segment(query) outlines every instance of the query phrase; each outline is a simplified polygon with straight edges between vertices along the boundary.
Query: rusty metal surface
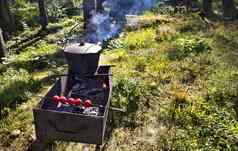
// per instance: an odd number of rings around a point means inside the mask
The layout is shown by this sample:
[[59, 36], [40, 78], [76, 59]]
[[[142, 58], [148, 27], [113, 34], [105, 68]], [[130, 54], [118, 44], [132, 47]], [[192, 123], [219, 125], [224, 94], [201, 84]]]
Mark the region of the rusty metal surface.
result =
[[[92, 144], [97, 144], [102, 145], [105, 131], [108, 112], [110, 104], [110, 99], [112, 88], [112, 81], [111, 76], [105, 76], [106, 81], [109, 87], [108, 92], [107, 99], [105, 103], [105, 107], [104, 114], [100, 116], [90, 116], [82, 114], [71, 113], [67, 112], [60, 112], [53, 110], [55, 108], [55, 104], [47, 99], [42, 99], [41, 101], [33, 111], [35, 123], [37, 139], [42, 140], [46, 142], [50, 142], [55, 140], [70, 141]], [[60, 95], [61, 91], [61, 82], [59, 79], [55, 84], [50, 90], [47, 94], [45, 98], [49, 98], [55, 95]], [[111, 74], [110, 67], [108, 66], [100, 66], [96, 73], [101, 74]], [[47, 109], [43, 109], [45, 105], [47, 105]]]

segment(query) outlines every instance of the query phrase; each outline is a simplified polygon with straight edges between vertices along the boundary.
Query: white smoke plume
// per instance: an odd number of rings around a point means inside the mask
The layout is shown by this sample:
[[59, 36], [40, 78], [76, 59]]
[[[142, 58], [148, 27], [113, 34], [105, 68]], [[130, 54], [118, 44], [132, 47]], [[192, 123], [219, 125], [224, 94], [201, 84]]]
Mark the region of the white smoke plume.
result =
[[103, 11], [97, 12], [98, 13], [92, 12], [93, 13], [94, 13], [92, 18], [91, 18], [89, 23], [87, 26], [87, 32], [85, 36], [86, 41], [95, 43], [100, 42], [106, 41], [118, 35], [122, 29], [126, 22], [125, 16], [128, 14], [132, 15], [136, 15], [140, 14], [144, 11], [149, 9], [153, 7], [156, 1], [157, 0], [105, 0], [103, 3]]

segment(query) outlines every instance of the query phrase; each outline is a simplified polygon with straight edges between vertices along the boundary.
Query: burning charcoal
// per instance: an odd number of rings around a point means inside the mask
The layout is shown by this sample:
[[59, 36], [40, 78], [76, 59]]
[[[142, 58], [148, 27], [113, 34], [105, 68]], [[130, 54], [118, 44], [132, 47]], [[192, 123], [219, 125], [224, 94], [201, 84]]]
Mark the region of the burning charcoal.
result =
[[[111, 73], [110, 66], [98, 66], [98, 68], [95, 75], [90, 75], [85, 78], [81, 78], [85, 75], [81, 73], [77, 78], [78, 79], [74, 78], [75, 74], [68, 71], [68, 73], [62, 75], [67, 77], [66, 80], [58, 80], [41, 101], [33, 110], [34, 120], [36, 129], [36, 133], [40, 140], [48, 140], [55, 141], [59, 140], [64, 141], [70, 141], [78, 142], [99, 144], [103, 144], [108, 116], [108, 112], [109, 108], [112, 84], [112, 78]], [[85, 106], [86, 100], [91, 100], [91, 104]], [[57, 108], [58, 102], [63, 104]], [[107, 88], [104, 88], [103, 83], [106, 83]], [[66, 98], [62, 98], [63, 94]], [[81, 66], [84, 67], [84, 64]], [[77, 66], [78, 64], [74, 65]], [[82, 134], [84, 135], [77, 135]]]
[[105, 90], [101, 89], [94, 88], [90, 90], [85, 92], [86, 94], [91, 95], [95, 95], [104, 91]]
[[84, 107], [74, 107], [73, 113], [75, 113], [82, 114], [84, 111]]
[[90, 97], [91, 96], [92, 97], [105, 95], [103, 94], [105, 93], [104, 90], [96, 89], [90, 89], [92, 90], [88, 90], [84, 92], [78, 93], [72, 92], [72, 94], [76, 94], [77, 96], [77, 94], [82, 95], [88, 97], [86, 96]]
[[99, 105], [99, 115], [102, 116], [104, 112], [105, 108], [103, 105]]
[[56, 111], [65, 112], [73, 112], [74, 111], [74, 107], [66, 104], [63, 104], [59, 107], [57, 107]]
[[70, 94], [71, 95], [70, 97], [76, 98], [80, 98], [84, 100], [87, 99], [93, 100], [94, 102], [94, 104], [102, 104], [102, 102], [101, 101], [106, 99], [106, 89], [103, 87], [104, 83], [102, 80], [99, 80], [95, 78], [85, 78], [81, 79], [78, 77], [74, 77], [75, 81], [71, 91]]
[[86, 108], [83, 112], [83, 114], [91, 115], [94, 116], [98, 116], [99, 112], [99, 108], [97, 107], [90, 107]]
[[61, 106], [56, 109], [56, 111], [65, 112], [75, 113], [79, 114], [83, 114], [85, 108], [83, 107], [78, 106], [74, 106], [66, 104], [62, 104]]

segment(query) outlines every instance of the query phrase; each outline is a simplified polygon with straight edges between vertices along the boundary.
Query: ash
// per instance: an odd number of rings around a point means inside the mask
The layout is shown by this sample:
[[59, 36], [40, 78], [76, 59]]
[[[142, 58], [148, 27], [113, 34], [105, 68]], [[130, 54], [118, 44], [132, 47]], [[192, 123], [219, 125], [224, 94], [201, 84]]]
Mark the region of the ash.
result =
[[91, 100], [93, 104], [99, 105], [103, 105], [104, 106], [107, 99], [107, 88], [105, 83], [102, 79], [96, 78], [79, 78], [75, 77], [73, 80], [74, 82], [72, 83], [74, 83], [70, 92], [69, 91], [69, 96], [75, 98], [79, 98], [83, 100], [89, 99]]

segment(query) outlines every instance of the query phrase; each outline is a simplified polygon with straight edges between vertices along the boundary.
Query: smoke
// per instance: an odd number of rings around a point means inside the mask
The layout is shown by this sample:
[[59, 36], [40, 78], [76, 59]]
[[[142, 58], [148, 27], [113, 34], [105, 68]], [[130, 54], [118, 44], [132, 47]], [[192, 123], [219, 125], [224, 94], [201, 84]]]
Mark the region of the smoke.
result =
[[144, 11], [149, 9], [153, 7], [156, 1], [157, 0], [105, 0], [102, 5], [103, 6], [103, 10], [99, 12], [92, 11], [93, 16], [91, 17], [89, 22], [87, 25], [87, 32], [85, 36], [86, 41], [95, 43], [100, 42], [106, 41], [118, 35], [122, 30], [126, 22], [126, 20], [125, 16], [128, 14], [132, 15], [136, 15], [140, 14]]

